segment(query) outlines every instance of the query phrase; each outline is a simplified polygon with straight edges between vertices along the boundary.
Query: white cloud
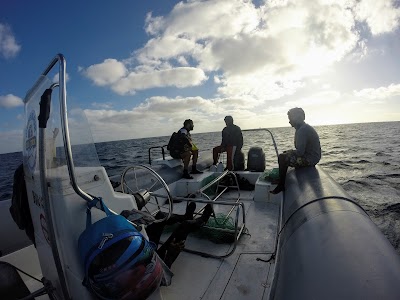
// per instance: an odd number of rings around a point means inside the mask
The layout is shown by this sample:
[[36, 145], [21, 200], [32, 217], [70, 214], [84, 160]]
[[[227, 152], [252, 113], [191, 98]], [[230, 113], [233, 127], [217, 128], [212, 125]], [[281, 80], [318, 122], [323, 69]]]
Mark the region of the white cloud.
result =
[[[100, 109], [102, 110], [84, 110], [91, 126], [96, 141], [147, 137], [156, 135], [158, 136], [169, 135], [181, 127], [184, 120], [190, 118], [194, 120], [195, 126], [194, 133], [199, 132], [204, 132], [217, 131], [222, 129], [224, 125], [223, 119], [225, 115], [230, 114], [234, 116], [236, 123], [244, 125], [248, 119], [255, 124], [264, 118], [249, 110], [254, 106], [250, 105], [251, 101], [239, 98], [235, 99], [223, 98], [205, 99], [201, 97], [178, 97], [174, 98], [162, 97], [152, 97], [130, 110], [121, 110], [123, 111]], [[215, 121], [210, 123], [210, 119]]]
[[336, 102], [341, 99], [340, 98], [341, 94], [339, 92], [331, 90], [326, 90], [328, 91], [323, 91], [298, 99], [295, 101], [289, 101], [285, 103], [287, 107], [310, 107], [314, 108], [319, 107], [324, 107], [325, 105], [332, 104]]
[[400, 8], [395, 7], [395, 1], [389, 0], [362, 0], [358, 2], [355, 8], [356, 17], [358, 21], [365, 21], [368, 25], [373, 35], [383, 34], [384, 33], [391, 32], [396, 29], [399, 25], [400, 17]]
[[2, 56], [7, 59], [7, 58], [11, 58], [16, 56], [19, 52], [21, 48], [21, 46], [17, 43], [13, 34], [10, 27], [8, 25], [0, 23], [0, 56]]
[[101, 86], [109, 85], [117, 93], [121, 95], [133, 94], [138, 90], [142, 90], [159, 87], [165, 87], [172, 86], [180, 88], [195, 86], [200, 84], [207, 79], [207, 78], [203, 70], [191, 67], [181, 67], [173, 68], [167, 64], [160, 64], [156, 70], [153, 66], [140, 66], [130, 73], [123, 63], [113, 59], [106, 59], [104, 62], [96, 65], [92, 65], [83, 71], [86, 76], [94, 81], [95, 84]]
[[160, 37], [149, 40], [145, 46], [137, 52], [137, 58], [139, 62], [145, 63], [149, 60], [156, 58], [157, 59], [167, 59], [176, 57], [185, 53], [192, 50], [195, 46], [194, 41], [184, 38], [173, 36], [166, 36], [164, 37]]
[[[323, 74], [335, 64], [347, 57], [354, 61], [368, 55], [368, 39], [361, 34], [357, 21], [365, 21], [373, 34], [392, 32], [399, 27], [398, 21], [399, 11], [389, 0], [379, 0], [375, 2], [371, 0], [302, 0], [264, 1], [259, 7], [246, 0], [193, 0], [177, 3], [170, 13], [164, 16], [154, 16], [150, 12], [145, 19], [145, 29], [151, 38], [142, 48], [132, 52], [132, 56], [122, 61], [110, 59], [86, 69], [85, 73], [98, 85], [108, 86], [118, 94], [133, 94], [137, 91], [154, 88], [171, 87], [182, 88], [202, 85], [210, 75], [218, 86], [218, 96], [224, 98], [248, 98], [260, 101], [277, 99], [287, 95], [291, 95], [306, 84], [308, 78]], [[376, 2], [379, 9], [370, 7]], [[119, 72], [115, 72], [117, 64]]]
[[[52, 82], [54, 83], [58, 83], [59, 81], [59, 73], [58, 73], [54, 75]], [[66, 73], [66, 81], [67, 83], [70, 79], [69, 75], [70, 74]]]
[[90, 79], [93, 80], [96, 85], [103, 86], [115, 83], [116, 82], [127, 74], [127, 70], [123, 63], [120, 62], [115, 59], [105, 59], [102, 63], [93, 65], [89, 67], [83, 71], [86, 76]]
[[227, 37], [243, 32], [249, 32], [258, 26], [258, 11], [250, 1], [228, 0], [220, 0], [216, 1], [197, 1], [179, 2], [167, 16], [163, 17], [152, 17], [151, 13], [147, 16], [145, 28], [148, 33], [153, 35], [176, 36], [184, 36], [196, 40], [203, 39]]
[[380, 100], [387, 99], [391, 97], [400, 96], [400, 84], [390, 84], [390, 85], [386, 87], [372, 88], [368, 88], [353, 92], [356, 97], [367, 99], [376, 100]]
[[20, 98], [14, 95], [10, 94], [4, 96], [0, 96], [0, 107], [9, 108], [11, 108], [21, 106], [23, 105], [23, 100]]
[[148, 73], [137, 73], [133, 72], [113, 84], [112, 89], [119, 94], [123, 95], [128, 93], [133, 94], [137, 90], [141, 90], [158, 87], [174, 86], [180, 88], [195, 86], [200, 84], [207, 79], [202, 69], [200, 69], [189, 67], [181, 67], [177, 68], [156, 71]]

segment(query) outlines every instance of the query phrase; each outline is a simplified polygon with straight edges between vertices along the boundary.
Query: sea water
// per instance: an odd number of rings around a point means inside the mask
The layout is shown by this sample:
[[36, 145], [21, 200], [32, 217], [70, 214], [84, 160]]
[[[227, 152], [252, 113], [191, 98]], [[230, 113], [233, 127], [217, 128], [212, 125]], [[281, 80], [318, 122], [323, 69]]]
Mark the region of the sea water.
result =
[[[369, 123], [323, 126], [315, 126], [321, 140], [322, 158], [319, 164], [333, 177], [354, 200], [362, 206], [400, 254], [400, 122], [387, 122], [383, 123]], [[148, 148], [156, 146], [162, 146], [168, 144], [169, 136], [98, 143], [96, 147], [100, 162], [105, 168], [109, 176], [119, 175], [126, 166], [138, 164], [148, 163]], [[277, 157], [270, 134], [264, 129], [243, 131], [244, 141], [243, 151], [246, 157], [249, 149], [254, 146], [262, 147], [266, 155], [266, 162], [267, 168], [277, 167]], [[22, 160], [21, 152], [0, 154], [0, 200], [11, 199], [13, 173]], [[290, 127], [270, 129], [274, 136], [279, 152], [294, 148], [294, 129]], [[193, 132], [192, 137], [200, 150], [210, 150], [221, 142], [221, 132], [204, 133], [198, 134]]]

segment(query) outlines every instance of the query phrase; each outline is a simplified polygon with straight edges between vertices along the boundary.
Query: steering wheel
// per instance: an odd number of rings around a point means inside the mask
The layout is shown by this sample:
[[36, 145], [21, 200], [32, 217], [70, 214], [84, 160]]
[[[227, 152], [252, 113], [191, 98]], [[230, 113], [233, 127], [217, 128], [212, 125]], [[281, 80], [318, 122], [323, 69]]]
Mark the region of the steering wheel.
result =
[[[145, 165], [137, 165], [126, 167], [121, 176], [121, 191], [127, 194], [131, 194], [135, 197], [138, 208], [140, 211], [143, 207], [152, 215], [156, 212], [161, 211], [161, 208], [164, 208], [163, 212], [167, 214], [164, 218], [155, 220], [153, 223], [159, 223], [168, 220], [172, 213], [173, 209], [173, 200], [168, 186], [159, 174], [149, 167]], [[150, 209], [153, 205], [154, 209]]]

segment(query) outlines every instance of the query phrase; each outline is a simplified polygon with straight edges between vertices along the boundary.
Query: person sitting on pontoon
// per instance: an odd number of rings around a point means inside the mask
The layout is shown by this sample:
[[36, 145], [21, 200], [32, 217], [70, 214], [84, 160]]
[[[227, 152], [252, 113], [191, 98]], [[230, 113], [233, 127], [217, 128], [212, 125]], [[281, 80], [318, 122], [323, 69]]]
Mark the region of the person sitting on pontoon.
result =
[[190, 132], [194, 127], [193, 121], [190, 118], [184, 121], [183, 126], [177, 133], [172, 136], [170, 141], [168, 145], [168, 149], [170, 152], [171, 157], [178, 159], [182, 159], [184, 164], [183, 176], [181, 177], [188, 179], [194, 179], [189, 173], [188, 168], [191, 156], [192, 158], [192, 167], [191, 174], [199, 174], [204, 173], [197, 169], [198, 152], [198, 148], [194, 143], [190, 134]]
[[318, 134], [313, 127], [304, 122], [305, 118], [304, 109], [296, 107], [289, 110], [287, 114], [288, 115], [289, 123], [296, 129], [294, 143], [296, 150], [291, 150], [285, 151], [278, 156], [279, 170], [279, 182], [275, 189], [269, 193], [277, 194], [285, 190], [285, 183], [287, 170], [289, 166], [296, 168], [311, 166], [315, 166], [321, 159], [321, 151], [320, 140]]
[[242, 132], [239, 126], [233, 124], [233, 116], [226, 116], [224, 119], [226, 126], [222, 131], [222, 140], [221, 145], [213, 148], [213, 164], [215, 165], [217, 164], [220, 153], [227, 152], [227, 170], [234, 170], [234, 158], [236, 153], [240, 152], [243, 145], [243, 137]]

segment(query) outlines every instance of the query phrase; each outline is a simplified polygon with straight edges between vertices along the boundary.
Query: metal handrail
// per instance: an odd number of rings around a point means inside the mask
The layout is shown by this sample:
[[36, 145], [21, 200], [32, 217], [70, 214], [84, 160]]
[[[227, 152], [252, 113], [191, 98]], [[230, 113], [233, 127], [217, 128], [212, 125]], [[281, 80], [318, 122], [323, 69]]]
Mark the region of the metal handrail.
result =
[[[222, 259], [226, 258], [233, 254], [237, 246], [237, 242], [245, 228], [246, 223], [245, 212], [245, 208], [243, 202], [238, 202], [220, 201], [206, 200], [199, 198], [193, 198], [177, 197], [176, 199], [183, 201], [190, 202], [194, 202], [208, 204], [217, 204], [221, 205], [239, 207], [236, 211], [234, 236], [235, 237], [232, 249], [227, 253], [223, 255], [217, 255], [205, 252], [194, 250], [188, 248], [184, 248], [183, 251], [205, 257], [209, 257], [213, 258]], [[239, 229], [239, 219], [240, 207], [242, 210], [242, 220], [243, 224]], [[212, 228], [216, 230], [226, 231], [226, 229]]]
[[70, 139], [69, 132], [66, 98], [66, 62], [65, 57], [61, 54], [57, 54], [46, 68], [42, 73], [40, 78], [35, 83], [31, 90], [29, 90], [24, 100], [24, 103], [28, 103], [30, 99], [35, 93], [39, 88], [45, 77], [53, 68], [59, 62], [59, 83], [60, 92], [59, 96], [61, 121], [65, 153], [67, 165], [72, 187], [78, 195], [87, 201], [90, 201], [94, 199], [94, 197], [83, 191], [79, 186], [77, 182], [73, 159]]
[[165, 152], [164, 147], [166, 147], [169, 145], [165, 145], [161, 146], [154, 146], [149, 148], [148, 151], [148, 159], [150, 166], [151, 164], [151, 150], [154, 149], [161, 148], [162, 153], [162, 157], [164, 161], [165, 159]]
[[[232, 206], [225, 219], [224, 223], [236, 207], [239, 207], [236, 211], [235, 226], [234, 234], [235, 238], [234, 242], [233, 247], [230, 252], [224, 255], [216, 255], [209, 253], [199, 251], [185, 248], [184, 251], [194, 254], [203, 256], [205, 257], [218, 258], [220, 259], [228, 257], [233, 254], [236, 248], [237, 242], [240, 236], [245, 228], [246, 223], [245, 218], [245, 212], [244, 205], [240, 200], [240, 191], [236, 175], [233, 171], [226, 170], [213, 180], [209, 183], [196, 192], [207, 199], [199, 198], [175, 197], [175, 199], [184, 201], [188, 202], [192, 202], [205, 203], [205, 206], [200, 209], [196, 214], [200, 214], [205, 208], [207, 204], [218, 204], [228, 206]], [[215, 198], [211, 200], [209, 196], [203, 192], [215, 184], [218, 183], [217, 189], [220, 186], [219, 183], [221, 179], [229, 174], [233, 174], [235, 179], [236, 186], [238, 190], [238, 197], [235, 202], [225, 201], [218, 200], [222, 195], [229, 187], [224, 186], [224, 188]], [[243, 223], [239, 230], [239, 227], [238, 229], [240, 206], [242, 209]], [[212, 228], [220, 231], [227, 231], [226, 229], [218, 228]]]
[[[79, 186], [77, 182], [75, 170], [72, 153], [69, 131], [66, 97], [66, 61], [64, 55], [59, 53], [53, 59], [42, 73], [40, 78], [36, 82], [33, 87], [29, 90], [24, 100], [24, 104], [28, 103], [31, 98], [37, 91], [44, 80], [46, 75], [52, 70], [55, 65], [59, 62], [59, 82], [58, 84], [60, 89], [59, 99], [60, 105], [61, 124], [63, 135], [63, 140], [65, 152], [67, 167], [69, 174], [71, 184], [75, 192], [82, 198], [87, 201], [91, 201], [95, 199], [95, 197], [83, 191]], [[109, 208], [109, 209], [113, 214], [117, 215], [118, 214]], [[132, 222], [128, 220], [128, 222], [135, 226], [138, 226]], [[52, 84], [51, 88], [55, 87], [57, 83], [56, 84]]]
[[[230, 187], [236, 187], [237, 189], [238, 196], [236, 202], [236, 203], [239, 202], [240, 198], [240, 190], [238, 182], [236, 175], [233, 171], [226, 170], [217, 177], [212, 181], [203, 187], [198, 191], [201, 195], [211, 200], [204, 192], [213, 185], [218, 182], [217, 189], [217, 191], [219, 187], [223, 187], [223, 190], [212, 200], [215, 201], [221, 197], [224, 192]], [[236, 185], [232, 186], [226, 186], [220, 185], [220, 180], [226, 176], [228, 175], [229, 174], [233, 175], [235, 182]], [[234, 208], [233, 206], [230, 211], [228, 213], [226, 217], [223, 222], [224, 222], [228, 219]], [[204, 209], [205, 207], [201, 208], [198, 213], [201, 213]]]
[[264, 128], [264, 130], [268, 132], [269, 133], [270, 133], [272, 139], [276, 154], [278, 160], [279, 157], [279, 154], [276, 143], [274, 137], [272, 133], [269, 129]]

